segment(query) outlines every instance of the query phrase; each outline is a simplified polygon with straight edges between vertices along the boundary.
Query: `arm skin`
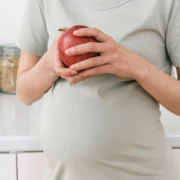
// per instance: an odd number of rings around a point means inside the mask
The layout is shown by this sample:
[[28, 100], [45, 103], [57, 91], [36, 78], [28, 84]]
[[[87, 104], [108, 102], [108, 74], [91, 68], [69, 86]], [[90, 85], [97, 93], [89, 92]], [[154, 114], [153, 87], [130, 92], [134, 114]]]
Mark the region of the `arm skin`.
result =
[[40, 99], [44, 94], [58, 78], [47, 65], [48, 64], [46, 56], [40, 57], [36, 56], [24, 51], [22, 51], [21, 55], [19, 68], [18, 73], [16, 89], [16, 96], [23, 102], [28, 105], [30, 105], [34, 102]]
[[[145, 68], [148, 68], [148, 71], [144, 78], [137, 80], [140, 85], [150, 94], [161, 104], [165, 107], [170, 111], [175, 114], [180, 116], [180, 81], [175, 79], [172, 77], [162, 72], [154, 66], [150, 64]], [[178, 79], [180, 79], [180, 68], [177, 68]]]
[[28, 105], [32, 104], [43, 97], [44, 93], [48, 91], [48, 90], [54, 83], [59, 77], [61, 77], [69, 81], [69, 82], [73, 82], [75, 80], [77, 81], [82, 78], [78, 76], [76, 71], [71, 72], [69, 68], [64, 67], [64, 66], [61, 60], [60, 60], [58, 48], [58, 41], [64, 32], [58, 32], [57, 37], [48, 50], [42, 57], [37, 56], [22, 50], [21, 54], [18, 72], [16, 87], [16, 94], [19, 100]]

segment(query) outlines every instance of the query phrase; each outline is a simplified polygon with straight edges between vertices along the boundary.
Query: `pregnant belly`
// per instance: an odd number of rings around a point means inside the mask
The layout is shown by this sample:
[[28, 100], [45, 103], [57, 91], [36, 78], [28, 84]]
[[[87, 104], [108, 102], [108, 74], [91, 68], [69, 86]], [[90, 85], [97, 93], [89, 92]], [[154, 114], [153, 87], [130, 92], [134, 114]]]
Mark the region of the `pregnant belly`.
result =
[[106, 157], [112, 154], [117, 148], [121, 152], [126, 148], [131, 138], [128, 134], [128, 130], [130, 132], [130, 126], [126, 127], [128, 123], [122, 122], [122, 117], [116, 114], [115, 117], [104, 107], [100, 107], [98, 103], [90, 102], [86, 104], [79, 102], [72, 101], [70, 104], [66, 102], [68, 101], [62, 103], [62, 105], [55, 105], [46, 109], [45, 107], [43, 110], [43, 114], [41, 124], [41, 134], [45, 150], [48, 152], [57, 154], [62, 157], [59, 159], [69, 158], [69, 156], [86, 158], [91, 157], [100, 157], [104, 156]]
[[44, 105], [42, 113], [41, 128], [41, 137], [43, 148], [51, 164], [56, 164], [58, 159], [65, 161], [75, 161], [78, 159], [95, 159], [112, 160], [125, 155], [123, 154], [132, 149], [132, 145], [139, 149], [141, 148], [145, 149], [153, 147], [159, 143], [160, 139], [158, 139], [159, 133], [163, 131], [161, 125], [158, 121], [159, 117], [159, 113], [157, 109], [147, 113], [147, 107], [143, 106], [135, 106], [130, 103], [123, 103], [124, 97], [120, 98], [110, 96], [114, 103], [111, 102], [107, 103], [108, 99], [97, 98], [91, 94], [91, 97], [87, 92], [86, 96], [82, 93], [78, 94], [76, 90], [71, 91], [61, 89], [61, 92], [48, 92], [44, 99]]

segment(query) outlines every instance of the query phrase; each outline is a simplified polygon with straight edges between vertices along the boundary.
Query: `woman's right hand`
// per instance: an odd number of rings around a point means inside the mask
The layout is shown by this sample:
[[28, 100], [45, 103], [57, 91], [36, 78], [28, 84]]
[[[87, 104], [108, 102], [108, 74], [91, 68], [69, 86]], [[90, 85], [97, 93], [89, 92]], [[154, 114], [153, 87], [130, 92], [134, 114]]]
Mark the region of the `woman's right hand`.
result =
[[58, 48], [58, 42], [59, 38], [63, 35], [64, 32], [62, 31], [58, 31], [58, 34], [55, 41], [54, 41], [49, 49], [46, 53], [45, 56], [46, 61], [47, 59], [47, 64], [48, 66], [52, 71], [54, 75], [55, 76], [60, 77], [74, 84], [80, 81], [86, 79], [84, 78], [79, 76], [77, 71], [73, 71], [69, 69], [71, 68], [66, 68], [60, 58]]

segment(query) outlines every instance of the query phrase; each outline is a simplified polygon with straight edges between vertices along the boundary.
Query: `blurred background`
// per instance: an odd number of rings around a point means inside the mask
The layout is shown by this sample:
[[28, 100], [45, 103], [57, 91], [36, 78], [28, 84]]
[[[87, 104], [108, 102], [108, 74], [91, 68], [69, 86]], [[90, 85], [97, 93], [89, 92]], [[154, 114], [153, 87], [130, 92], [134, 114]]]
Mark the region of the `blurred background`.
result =
[[[16, 42], [21, 23], [26, 2], [26, 0], [0, 0], [0, 91], [1, 89], [0, 96], [0, 180], [43, 180], [44, 167], [45, 163], [41, 146], [39, 139], [39, 126], [41, 109], [42, 105], [41, 100], [31, 106], [26, 106], [17, 100], [15, 94], [15, 85], [20, 51], [16, 47]], [[180, 169], [180, 117], [174, 115], [161, 106], [162, 116], [161, 120], [162, 120], [170, 144], [174, 150], [175, 157]], [[176, 72], [174, 68], [173, 75], [176, 78]]]
[[21, 21], [23, 17], [24, 8], [26, 3], [26, 0], [0, 0], [0, 38], [0, 43], [12, 43], [16, 42], [16, 41], [20, 27]]

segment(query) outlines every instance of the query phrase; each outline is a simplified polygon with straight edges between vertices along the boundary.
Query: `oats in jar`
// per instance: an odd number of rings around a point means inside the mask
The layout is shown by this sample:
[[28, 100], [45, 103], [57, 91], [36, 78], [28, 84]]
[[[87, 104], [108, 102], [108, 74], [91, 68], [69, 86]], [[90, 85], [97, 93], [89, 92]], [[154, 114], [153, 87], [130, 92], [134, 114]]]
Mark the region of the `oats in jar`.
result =
[[16, 91], [16, 85], [17, 73], [19, 61], [20, 54], [20, 50], [16, 47], [13, 45], [5, 45], [3, 46], [2, 47], [2, 56], [0, 59], [0, 91], [10, 93], [15, 93]]

